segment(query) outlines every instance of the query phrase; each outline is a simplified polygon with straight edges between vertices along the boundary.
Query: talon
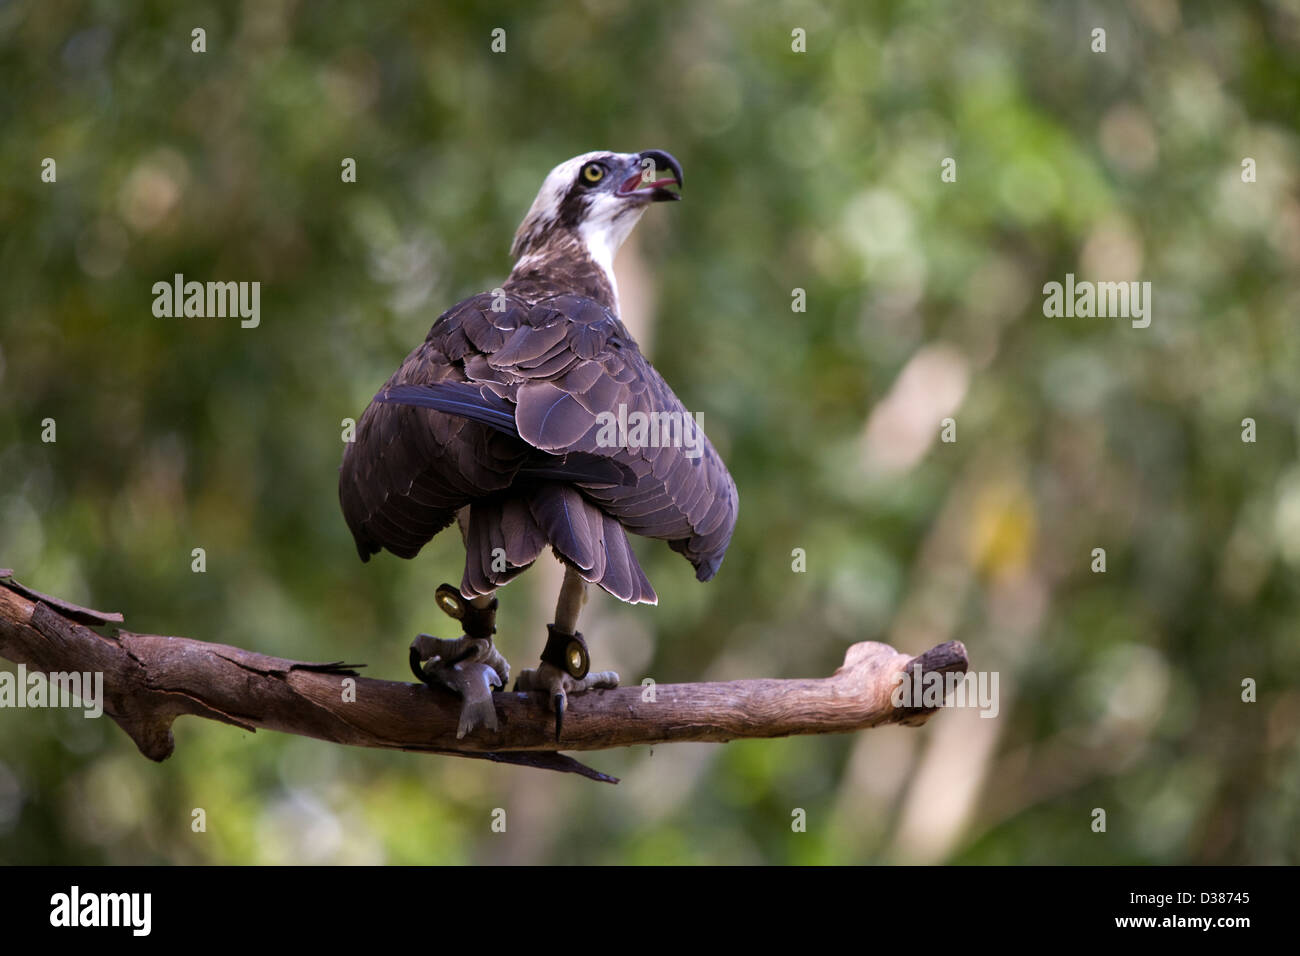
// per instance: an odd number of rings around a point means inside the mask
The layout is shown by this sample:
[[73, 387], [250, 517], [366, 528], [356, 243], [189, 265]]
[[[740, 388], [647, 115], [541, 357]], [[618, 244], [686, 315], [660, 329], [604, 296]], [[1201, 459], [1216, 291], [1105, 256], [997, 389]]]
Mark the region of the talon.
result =
[[561, 742], [563, 732], [564, 719], [567, 712], [569, 695], [585, 693], [595, 689], [606, 689], [618, 687], [619, 676], [613, 671], [594, 672], [581, 679], [575, 679], [561, 668], [544, 660], [538, 668], [521, 671], [513, 688], [517, 692], [541, 692], [543, 701], [551, 706], [555, 714], [555, 742]]
[[554, 695], [552, 701], [556, 716], [555, 724], [556, 726], [555, 739], [557, 743], [560, 741], [562, 732], [564, 714], [567, 706], [567, 697], [562, 689]]
[[444, 640], [422, 633], [412, 643], [409, 654], [409, 665], [416, 678], [433, 688], [450, 690], [462, 699], [457, 732], [458, 740], [481, 727], [494, 732], [499, 727], [492, 695], [493, 688], [504, 686], [509, 673], [509, 665], [492, 644], [490, 637], [474, 637], [468, 634], [453, 640]]

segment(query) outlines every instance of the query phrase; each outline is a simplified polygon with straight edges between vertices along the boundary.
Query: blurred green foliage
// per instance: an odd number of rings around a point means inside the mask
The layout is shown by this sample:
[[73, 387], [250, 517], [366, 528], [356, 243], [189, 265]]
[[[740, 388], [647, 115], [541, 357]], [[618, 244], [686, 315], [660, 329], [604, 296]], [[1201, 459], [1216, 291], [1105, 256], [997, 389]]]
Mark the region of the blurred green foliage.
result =
[[[1000, 714], [945, 711], [920, 730], [597, 753], [589, 761], [625, 779], [618, 787], [472, 761], [369, 752], [185, 719], [172, 759], [152, 765], [111, 722], [59, 711], [0, 711], [0, 862], [905, 862], [1300, 863], [1300, 460], [1300, 282], [1300, 4], [807, 2], [803, 3], [344, 4], [244, 3], [0, 3], [0, 563], [40, 590], [125, 613], [132, 630], [183, 634], [293, 658], [367, 660], [372, 676], [405, 679], [406, 642], [419, 630], [447, 631], [431, 600], [437, 582], [460, 579], [459, 540], [445, 534], [415, 560], [358, 561], [335, 498], [341, 431], [446, 306], [502, 281], [513, 230], [550, 167], [587, 149], [670, 149], [686, 167], [685, 203], [651, 210], [623, 258], [648, 276], [646, 350], [722, 451], [741, 489], [740, 523], [721, 575], [706, 587], [662, 544], [637, 542], [662, 606], [629, 608], [595, 597], [587, 628], [597, 665], [620, 668], [626, 682], [830, 674], [853, 641], [879, 638], [915, 654], [947, 638], [966, 641], [975, 668], [1000, 673]], [[152, 284], [173, 277], [262, 282], [261, 324], [152, 316]], [[1154, 320], [1044, 318], [1041, 287], [1065, 277], [1151, 281]], [[537, 569], [504, 592], [499, 642], [517, 670], [536, 658], [553, 594]], [[940, 418], [952, 415], [958, 441], [938, 442]], [[358, 182], [341, 183], [342, 158], [356, 158]], [[508, 810], [508, 833], [490, 832], [495, 807]], [[207, 573], [190, 572], [193, 547], [206, 548]], [[39, 440], [44, 418], [57, 420], [57, 444]], [[1245, 677], [1258, 681], [1258, 703], [1240, 701]], [[807, 573], [791, 573], [792, 549], [806, 549]], [[43, 158], [57, 160], [57, 183], [41, 182]], [[791, 832], [793, 809], [807, 810], [807, 833]], [[193, 28], [206, 29], [206, 53], [191, 52]], [[1240, 440], [1245, 417], [1257, 421], [1258, 442]], [[1090, 829], [1096, 807], [1108, 811], [1106, 834]], [[190, 832], [195, 807], [206, 810], [207, 832]], [[1257, 182], [1242, 183], [1243, 158], [1256, 160]], [[1106, 52], [1091, 51], [1093, 28], [1107, 30]]]

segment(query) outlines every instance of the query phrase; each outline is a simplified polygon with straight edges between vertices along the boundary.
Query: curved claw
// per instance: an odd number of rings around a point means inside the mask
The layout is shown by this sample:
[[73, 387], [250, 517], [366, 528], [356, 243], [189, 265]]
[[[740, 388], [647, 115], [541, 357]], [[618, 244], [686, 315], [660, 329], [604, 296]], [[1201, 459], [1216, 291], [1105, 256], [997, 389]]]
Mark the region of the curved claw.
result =
[[445, 688], [463, 698], [457, 728], [458, 740], [482, 726], [495, 732], [499, 726], [492, 693], [494, 687], [503, 687], [509, 672], [509, 665], [489, 641], [466, 636], [453, 640], [444, 640], [422, 633], [412, 643], [409, 655], [410, 668], [418, 679], [431, 687]]
[[560, 741], [562, 732], [564, 715], [567, 707], [567, 696], [562, 688], [553, 696], [552, 701], [556, 716], [555, 723], [556, 728], [555, 735], [555, 739], [557, 743]]
[[516, 680], [514, 690], [518, 692], [540, 691], [546, 695], [544, 700], [548, 702], [555, 713], [555, 739], [558, 743], [562, 736], [564, 720], [567, 710], [568, 694], [583, 693], [592, 689], [606, 689], [618, 687], [619, 675], [611, 671], [591, 673], [581, 679], [575, 679], [554, 664], [543, 661], [538, 668], [521, 671]]

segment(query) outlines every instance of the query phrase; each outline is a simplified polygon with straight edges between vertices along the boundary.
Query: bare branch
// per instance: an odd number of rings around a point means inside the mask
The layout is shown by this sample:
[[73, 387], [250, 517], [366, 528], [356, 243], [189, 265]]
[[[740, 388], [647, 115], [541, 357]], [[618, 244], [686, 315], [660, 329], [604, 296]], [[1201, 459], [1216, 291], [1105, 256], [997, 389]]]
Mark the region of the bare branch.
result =
[[[594, 779], [613, 781], [556, 750], [591, 750], [679, 741], [709, 741], [855, 731], [889, 723], [922, 724], [933, 710], [895, 707], [891, 698], [901, 672], [966, 672], [968, 665], [964, 647], [954, 640], [913, 658], [881, 643], [865, 642], [849, 647], [844, 665], [827, 679], [766, 679], [662, 685], [589, 692], [571, 697], [561, 744], [554, 741], [554, 720], [540, 694], [500, 692], [494, 695], [500, 729], [456, 738], [461, 700], [423, 685], [362, 678], [349, 665], [295, 662], [220, 644], [119, 630], [106, 636], [85, 625], [122, 619], [67, 603], [0, 578], [0, 655], [42, 672], [103, 672], [105, 692], [104, 709], [152, 760], [164, 760], [175, 748], [170, 725], [184, 714], [230, 723], [249, 731], [265, 728], [349, 745], [457, 755], [579, 773]], [[344, 681], [354, 681], [354, 697]]]

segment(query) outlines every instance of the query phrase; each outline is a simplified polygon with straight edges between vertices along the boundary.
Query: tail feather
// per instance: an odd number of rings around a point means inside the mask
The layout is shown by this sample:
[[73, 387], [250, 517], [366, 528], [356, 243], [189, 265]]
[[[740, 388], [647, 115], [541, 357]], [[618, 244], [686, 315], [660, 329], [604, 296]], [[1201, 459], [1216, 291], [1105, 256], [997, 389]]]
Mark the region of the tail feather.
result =
[[529, 509], [541, 531], [561, 559], [575, 567], [583, 578], [628, 603], [657, 603], [657, 596], [631, 548], [625, 531], [619, 523], [582, 497], [575, 489], [558, 483], [539, 486], [529, 500]]
[[534, 562], [546, 545], [545, 537], [532, 519], [523, 503], [513, 500], [505, 502], [482, 502], [471, 505], [468, 529], [466, 535], [466, 559], [460, 592], [468, 597], [487, 594], [517, 577]]
[[605, 574], [597, 583], [611, 594], [628, 603], [658, 604], [656, 592], [638, 562], [623, 527], [612, 517], [602, 514], [604, 525], [604, 544], [607, 556]]
[[552, 546], [562, 557], [586, 575], [590, 573], [603, 572], [605, 560], [601, 514], [572, 488], [558, 483], [547, 483], [539, 486], [529, 498], [530, 511]]

